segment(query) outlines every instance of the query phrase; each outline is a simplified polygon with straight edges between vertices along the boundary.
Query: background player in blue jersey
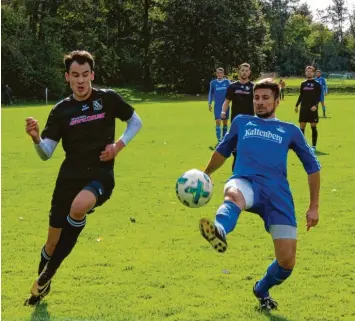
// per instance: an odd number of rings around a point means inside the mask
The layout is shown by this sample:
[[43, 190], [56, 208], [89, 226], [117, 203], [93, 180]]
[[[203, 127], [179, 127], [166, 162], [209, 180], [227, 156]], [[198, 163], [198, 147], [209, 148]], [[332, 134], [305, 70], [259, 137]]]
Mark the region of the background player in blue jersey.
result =
[[224, 77], [224, 68], [217, 68], [216, 73], [217, 79], [210, 81], [210, 88], [208, 98], [208, 106], [210, 111], [212, 111], [212, 102], [214, 99], [214, 113], [216, 125], [215, 130], [216, 130], [217, 144], [220, 143], [221, 139], [224, 137], [228, 130], [228, 121], [229, 113], [227, 118], [223, 120], [223, 131], [221, 136], [221, 119], [222, 105], [223, 105], [227, 89], [230, 83], [229, 80]]
[[310, 204], [306, 215], [307, 223], [307, 230], [316, 225], [319, 218], [318, 213], [320, 181], [320, 166], [316, 157], [307, 143], [300, 129], [294, 124], [283, 122], [275, 118], [275, 111], [279, 103], [279, 85], [271, 80], [265, 80], [256, 84], [254, 88], [254, 107], [256, 116], [240, 115], [233, 120], [229, 131], [212, 156], [205, 170], [206, 175], [210, 175], [223, 165], [236, 146], [237, 158], [233, 175], [227, 182], [224, 189], [224, 203], [218, 208], [214, 222], [204, 218], [200, 220], [200, 230], [203, 237], [219, 252], [224, 252], [227, 248], [226, 235], [234, 230], [241, 211], [245, 210], [259, 215], [263, 220], [266, 231], [271, 234], [274, 245], [276, 259], [270, 264], [264, 277], [255, 283], [253, 291], [260, 303], [260, 308], [268, 310], [277, 309], [277, 303], [269, 296], [269, 290], [274, 286], [280, 284], [290, 276], [295, 264], [297, 232], [294, 204], [287, 177], [287, 155], [289, 149], [293, 149], [301, 161], [308, 175], [308, 180], [310, 191]]
[[326, 117], [326, 112], [325, 99], [325, 95], [327, 95], [328, 91], [328, 90], [325, 78], [323, 77], [321, 77], [321, 71], [319, 70], [316, 71], [316, 76], [315, 80], [322, 86], [322, 93], [320, 97], [320, 101], [322, 105], [323, 117]]

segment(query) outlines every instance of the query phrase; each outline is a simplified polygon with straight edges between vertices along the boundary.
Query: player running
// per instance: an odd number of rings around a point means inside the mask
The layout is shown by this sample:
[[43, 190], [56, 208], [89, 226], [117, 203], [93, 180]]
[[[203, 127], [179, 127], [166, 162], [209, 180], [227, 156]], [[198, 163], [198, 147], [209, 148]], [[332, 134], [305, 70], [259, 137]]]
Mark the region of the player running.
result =
[[314, 66], [306, 66], [305, 72], [307, 80], [303, 81], [300, 88], [300, 94], [295, 107], [295, 112], [298, 113], [298, 107], [301, 103], [301, 109], [299, 114], [299, 118], [300, 128], [304, 135], [306, 124], [310, 123], [312, 131], [312, 148], [314, 152], [316, 151], [317, 139], [318, 137], [317, 124], [319, 120], [318, 113], [318, 106], [322, 91], [321, 85], [314, 79]]
[[320, 84], [322, 88], [322, 92], [320, 98], [321, 106], [322, 104], [323, 117], [326, 118], [326, 110], [325, 101], [325, 97], [328, 93], [328, 90], [326, 81], [324, 77], [321, 77], [321, 71], [319, 70], [316, 71], [316, 76], [315, 80]]
[[217, 68], [216, 73], [217, 79], [210, 81], [210, 88], [208, 98], [208, 105], [209, 111], [212, 111], [212, 102], [214, 99], [214, 113], [216, 126], [215, 131], [216, 129], [217, 145], [220, 143], [222, 138], [224, 137], [228, 130], [228, 122], [229, 114], [227, 110], [227, 117], [223, 121], [223, 131], [221, 136], [221, 117], [222, 107], [225, 97], [227, 89], [230, 83], [229, 80], [224, 77], [224, 68]]
[[[140, 118], [131, 106], [124, 101], [115, 91], [91, 88], [94, 77], [94, 59], [88, 51], [74, 51], [64, 57], [66, 70], [65, 77], [74, 93], [55, 105], [49, 115], [45, 128], [40, 136], [38, 121], [30, 117], [26, 119], [26, 132], [31, 136], [36, 150], [42, 160], [50, 159], [61, 138], [66, 155], [60, 169], [52, 199], [49, 220], [48, 238], [45, 245], [42, 249], [38, 272], [39, 276], [35, 281], [31, 289], [31, 296], [24, 303], [28, 305], [36, 305], [49, 293], [52, 279], [60, 265], [73, 249], [79, 236], [86, 224], [86, 214], [92, 212], [94, 208], [102, 205], [109, 199], [115, 186], [114, 175], [114, 159], [137, 133], [142, 125]], [[127, 122], [127, 128], [121, 137], [115, 142], [115, 118]]]
[[288, 150], [292, 149], [300, 159], [308, 175], [308, 180], [310, 191], [310, 202], [306, 217], [308, 230], [318, 223], [319, 192], [320, 186], [320, 166], [316, 157], [305, 140], [304, 136], [296, 125], [289, 123], [283, 122], [275, 118], [276, 109], [279, 104], [279, 88], [277, 83], [270, 80], [263, 80], [254, 86], [254, 105], [256, 116], [239, 115], [233, 121], [229, 131], [212, 156], [205, 170], [206, 175], [210, 175], [222, 166], [235, 147], [237, 148], [237, 158], [233, 176], [227, 182], [224, 188], [224, 202], [217, 211], [214, 222], [206, 218], [200, 219], [200, 230], [202, 235], [212, 246], [217, 252], [225, 252], [227, 248], [226, 236], [234, 230], [240, 213], [244, 210], [257, 214], [263, 219], [266, 231], [270, 233], [273, 240], [276, 258], [269, 266], [264, 277], [255, 283], [253, 291], [260, 304], [261, 310], [269, 310], [276, 309], [278, 305], [275, 300], [271, 298], [269, 291], [273, 286], [278, 285], [285, 281], [291, 274], [295, 265], [297, 234], [297, 227], [293, 200], [288, 181], [286, 167]]
[[[229, 105], [232, 100], [231, 123], [236, 116], [240, 114], [249, 115], [254, 115], [253, 100], [253, 87], [254, 85], [249, 79], [251, 72], [250, 66], [248, 63], [244, 63], [239, 66], [239, 72], [238, 76], [239, 80], [233, 83], [228, 87], [224, 103], [222, 109], [221, 118], [223, 119], [228, 118]], [[236, 159], [236, 153], [234, 150], [232, 153], [234, 157], [232, 167], [232, 172], [234, 167]]]

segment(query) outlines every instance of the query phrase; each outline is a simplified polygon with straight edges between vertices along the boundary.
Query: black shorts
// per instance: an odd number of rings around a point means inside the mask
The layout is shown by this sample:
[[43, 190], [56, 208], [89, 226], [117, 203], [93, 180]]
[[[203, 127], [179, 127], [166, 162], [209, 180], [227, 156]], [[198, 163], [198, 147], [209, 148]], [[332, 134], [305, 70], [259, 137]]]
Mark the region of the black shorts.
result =
[[299, 122], [310, 123], [318, 123], [319, 119], [318, 112], [318, 107], [316, 111], [312, 111], [311, 112], [310, 107], [301, 107], [300, 109], [299, 118]]
[[95, 207], [101, 206], [104, 203], [110, 198], [115, 185], [113, 171], [108, 169], [99, 169], [92, 177], [86, 178], [70, 178], [66, 175], [65, 177], [59, 174], [53, 194], [49, 216], [49, 226], [56, 228], [62, 228], [66, 218], [70, 211], [72, 203], [81, 190], [90, 190], [96, 195], [97, 201]]

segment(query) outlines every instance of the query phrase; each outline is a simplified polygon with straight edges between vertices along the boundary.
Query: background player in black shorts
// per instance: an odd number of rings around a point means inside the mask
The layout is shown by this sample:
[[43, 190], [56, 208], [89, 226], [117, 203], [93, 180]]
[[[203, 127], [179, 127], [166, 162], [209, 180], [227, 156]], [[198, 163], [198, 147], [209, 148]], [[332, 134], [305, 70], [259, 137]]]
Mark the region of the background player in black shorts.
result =
[[[114, 90], [105, 90], [92, 88], [91, 84], [94, 79], [94, 59], [88, 51], [74, 51], [64, 57], [66, 72], [65, 77], [74, 93], [60, 102], [52, 108], [43, 132], [40, 136], [38, 121], [31, 117], [26, 119], [26, 131], [32, 138], [36, 150], [43, 161], [49, 159], [61, 139], [66, 156], [60, 168], [51, 204], [49, 223], [48, 239], [42, 250], [38, 272], [39, 276], [32, 286], [30, 298], [26, 300], [24, 304], [33, 305], [38, 304], [43, 297], [49, 293], [52, 278], [63, 261], [70, 253], [86, 223], [86, 214], [109, 199], [114, 188], [115, 183], [113, 170], [115, 157], [139, 131], [142, 125], [141, 120], [132, 107], [128, 104]], [[121, 137], [115, 142], [115, 118], [127, 122], [127, 128]]]
[[[240, 114], [249, 115], [254, 115], [253, 96], [253, 91], [254, 85], [249, 79], [251, 72], [250, 66], [248, 63], [244, 63], [239, 66], [239, 72], [238, 76], [239, 80], [231, 84], [227, 89], [225, 100], [222, 109], [221, 118], [225, 120], [227, 110], [228, 110], [230, 102], [232, 101], [231, 114], [231, 123], [235, 117]], [[236, 153], [234, 150], [232, 153], [234, 157], [232, 167], [232, 172], [234, 169], [236, 157]]]
[[314, 75], [315, 69], [313, 66], [306, 66], [305, 73], [307, 80], [303, 81], [301, 84], [299, 97], [295, 107], [295, 112], [298, 113], [298, 107], [301, 103], [301, 110], [300, 108], [299, 118], [300, 128], [303, 133], [305, 132], [305, 128], [307, 123], [311, 123], [312, 135], [312, 148], [315, 153], [318, 135], [317, 124], [319, 120], [318, 111], [318, 104], [320, 100], [322, 89], [321, 85], [314, 79]]

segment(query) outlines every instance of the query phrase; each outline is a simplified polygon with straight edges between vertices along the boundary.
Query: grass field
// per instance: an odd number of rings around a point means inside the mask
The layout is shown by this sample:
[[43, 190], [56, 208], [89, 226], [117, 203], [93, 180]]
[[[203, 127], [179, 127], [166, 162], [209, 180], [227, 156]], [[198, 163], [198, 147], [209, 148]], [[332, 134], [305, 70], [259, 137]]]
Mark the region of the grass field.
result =
[[[255, 311], [256, 302], [251, 290], [256, 280], [262, 276], [273, 258], [273, 249], [270, 236], [264, 231], [262, 222], [255, 214], [243, 213], [234, 232], [228, 237], [229, 249], [225, 254], [216, 254], [200, 236], [198, 230], [198, 218], [205, 216], [212, 217], [222, 200], [223, 184], [230, 174], [231, 159], [214, 177], [215, 193], [210, 203], [201, 209], [189, 209], [179, 203], [175, 195], [175, 181], [185, 170], [204, 167], [210, 156], [209, 146], [215, 144], [213, 115], [207, 111], [207, 101], [168, 101], [134, 104], [145, 125], [139, 135], [116, 159], [116, 188], [110, 201], [91, 215], [75, 249], [59, 270], [52, 284], [52, 291], [44, 303], [36, 308], [24, 307], [23, 303], [35, 278], [41, 248], [45, 241], [51, 195], [58, 169], [63, 158], [63, 151], [59, 147], [50, 161], [41, 162], [24, 130], [24, 119], [28, 116], [35, 116], [43, 126], [51, 107], [2, 108], [2, 321], [99, 321], [181, 321], [351, 321], [355, 320], [354, 259], [354, 150], [355, 140], [354, 95], [329, 95], [327, 101], [329, 119], [319, 119], [319, 159], [323, 167], [319, 226], [307, 233], [305, 227], [305, 214], [309, 199], [307, 177], [300, 163], [292, 152], [289, 157], [289, 178], [295, 201], [299, 227], [298, 260], [292, 277], [281, 286], [271, 291], [280, 306], [278, 311], [267, 316]], [[293, 109], [297, 96], [287, 96], [279, 108], [278, 118], [286, 121], [297, 122]], [[117, 136], [125, 129], [125, 124], [118, 123]], [[134, 217], [137, 223], [131, 223], [128, 217]], [[310, 128], [306, 136], [310, 140]]]

